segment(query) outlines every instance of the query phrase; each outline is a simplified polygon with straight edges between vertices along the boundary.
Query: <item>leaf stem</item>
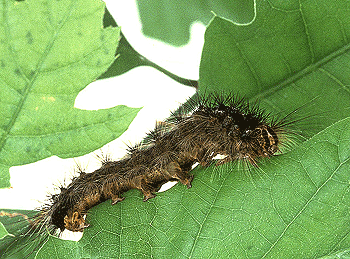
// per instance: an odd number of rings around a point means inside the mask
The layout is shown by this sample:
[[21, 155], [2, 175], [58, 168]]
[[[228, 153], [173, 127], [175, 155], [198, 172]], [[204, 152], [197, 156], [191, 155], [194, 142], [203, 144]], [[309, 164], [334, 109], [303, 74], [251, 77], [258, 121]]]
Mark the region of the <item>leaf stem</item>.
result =
[[144, 62], [141, 62], [145, 65], [150, 66], [158, 70], [171, 78], [176, 81], [184, 85], [190, 86], [191, 87], [195, 87], [193, 88], [198, 89], [198, 80], [194, 80], [181, 77], [174, 74], [160, 66], [149, 60], [143, 56], [139, 54], [140, 55], [140, 59]]

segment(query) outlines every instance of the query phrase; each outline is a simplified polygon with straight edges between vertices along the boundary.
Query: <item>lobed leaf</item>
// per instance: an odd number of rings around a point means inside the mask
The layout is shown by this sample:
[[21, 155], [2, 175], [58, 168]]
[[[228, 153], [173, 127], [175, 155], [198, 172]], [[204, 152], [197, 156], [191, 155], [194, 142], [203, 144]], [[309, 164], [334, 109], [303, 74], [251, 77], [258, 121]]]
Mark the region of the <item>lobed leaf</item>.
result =
[[150, 37], [155, 38], [176, 46], [184, 45], [189, 41], [190, 35], [190, 26], [195, 22], [201, 22], [208, 25], [213, 12], [218, 15], [235, 22], [240, 23], [250, 23], [254, 18], [255, 12], [254, 8], [255, 2], [254, 0], [233, 0], [229, 1], [225, 0], [203, 1], [198, 0], [189, 2], [187, 1], [175, 1], [153, 0], [146, 1], [137, 1], [141, 20], [143, 33]]
[[105, 7], [104, 3], [99, 0], [81, 1], [65, 0], [60, 1], [28, 0], [19, 2], [12, 0], [2, 0], [0, 4], [0, 85], [1, 120], [0, 125], [0, 187], [10, 187], [8, 169], [12, 166], [30, 163], [54, 155], [64, 158], [82, 155], [97, 149], [121, 135], [127, 128], [139, 110], [122, 106], [94, 111], [81, 110], [74, 107], [75, 98], [84, 87], [105, 72], [114, 60], [120, 32], [119, 28], [102, 28], [102, 19]]

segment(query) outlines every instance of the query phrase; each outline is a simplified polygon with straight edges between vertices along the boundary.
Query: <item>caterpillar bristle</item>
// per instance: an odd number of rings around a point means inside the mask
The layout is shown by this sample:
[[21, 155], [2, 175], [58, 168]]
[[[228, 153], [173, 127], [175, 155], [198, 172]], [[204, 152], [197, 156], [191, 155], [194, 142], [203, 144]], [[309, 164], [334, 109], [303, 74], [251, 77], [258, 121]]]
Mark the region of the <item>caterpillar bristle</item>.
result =
[[9, 212], [1, 211], [0, 216], [4, 225], [9, 227], [8, 231], [12, 234], [10, 236], [6, 236], [1, 242], [0, 251], [0, 258], [30, 258], [47, 239], [50, 234], [57, 235], [55, 226], [47, 225], [43, 222], [40, 226], [36, 226], [36, 222], [41, 222], [41, 217], [45, 219], [44, 214], [28, 215], [20, 213], [13, 213]]
[[99, 153], [95, 153], [95, 156], [100, 163], [101, 163], [102, 167], [104, 166], [108, 166], [111, 162], [113, 162], [112, 158], [110, 153], [106, 153], [102, 150], [100, 148]]
[[[169, 181], [178, 181], [191, 189], [193, 176], [190, 172], [194, 164], [198, 163], [205, 168], [215, 162], [217, 166], [232, 162], [236, 162], [251, 174], [254, 168], [259, 168], [259, 160], [269, 158], [288, 148], [299, 135], [292, 126], [306, 118], [294, 118], [297, 109], [280, 118], [260, 108], [258, 102], [250, 103], [246, 99], [232, 95], [213, 94], [197, 95], [190, 99], [167, 119], [163, 122], [157, 122], [154, 129], [148, 133], [145, 139], [136, 145], [127, 145], [127, 156], [114, 162], [110, 156], [103, 153], [96, 155], [97, 159], [101, 162], [101, 167], [91, 173], [87, 173], [78, 162], [75, 171], [76, 175], [72, 179], [71, 183], [59, 185], [59, 194], [49, 195], [46, 203], [38, 210], [38, 214], [32, 217], [30, 227], [22, 235], [28, 240], [39, 236], [43, 239], [49, 235], [59, 236], [61, 232], [66, 229], [77, 232], [81, 232], [90, 225], [85, 219], [89, 209], [107, 200], [111, 200], [111, 204], [114, 205], [124, 200], [123, 193], [131, 189], [139, 189], [144, 197], [144, 201], [154, 198], [157, 192], [163, 184]], [[214, 161], [216, 155], [224, 155], [221, 159]]]

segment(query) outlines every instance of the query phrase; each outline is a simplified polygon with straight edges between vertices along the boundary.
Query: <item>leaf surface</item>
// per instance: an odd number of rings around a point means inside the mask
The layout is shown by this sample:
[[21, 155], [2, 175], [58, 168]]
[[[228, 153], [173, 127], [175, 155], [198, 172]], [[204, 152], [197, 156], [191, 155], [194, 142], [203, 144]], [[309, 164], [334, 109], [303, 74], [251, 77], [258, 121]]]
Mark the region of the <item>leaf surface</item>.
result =
[[190, 35], [190, 26], [195, 22], [199, 21], [207, 25], [210, 20], [213, 12], [218, 15], [239, 23], [250, 23], [254, 18], [254, 9], [255, 1], [251, 0], [233, 0], [229, 1], [225, 0], [203, 1], [198, 0], [189, 2], [187, 1], [175, 1], [153, 0], [146, 1], [137, 1], [141, 20], [143, 33], [150, 37], [155, 38], [176, 46], [184, 45], [189, 41]]
[[30, 0], [19, 2], [11, 0], [2, 0], [0, 4], [0, 85], [1, 120], [0, 125], [0, 187], [10, 187], [8, 170], [11, 166], [29, 163], [54, 155], [64, 158], [82, 155], [95, 150], [121, 135], [127, 128], [139, 110], [121, 106], [103, 110], [89, 111], [74, 108], [74, 101], [79, 92], [88, 84], [105, 72], [114, 60], [120, 32], [119, 28], [108, 28], [102, 29], [102, 20], [105, 6], [103, 2], [98, 0], [84, 1], [74, 1], [70, 0], [58, 1]]
[[215, 16], [206, 30], [200, 69], [199, 89], [203, 93], [215, 92], [234, 93], [245, 96], [252, 100], [259, 100], [262, 107], [275, 114], [285, 115], [294, 110], [300, 109], [297, 114], [301, 117], [312, 116], [307, 121], [307, 125], [301, 125], [300, 129], [308, 131], [311, 135], [316, 133], [335, 122], [349, 116], [350, 82], [350, 70], [347, 65], [349, 61], [350, 21], [349, 1], [334, 2], [322, 1], [290, 1], [260, 1], [257, 5], [257, 16], [254, 22], [248, 26], [236, 25], [225, 19]]

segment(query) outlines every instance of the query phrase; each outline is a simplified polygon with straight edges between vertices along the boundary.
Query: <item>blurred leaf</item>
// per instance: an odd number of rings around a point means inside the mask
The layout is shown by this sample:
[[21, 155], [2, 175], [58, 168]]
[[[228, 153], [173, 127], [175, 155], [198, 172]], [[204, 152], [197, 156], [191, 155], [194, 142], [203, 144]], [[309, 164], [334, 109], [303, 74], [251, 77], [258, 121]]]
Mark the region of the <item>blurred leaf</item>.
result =
[[191, 24], [197, 21], [207, 24], [212, 17], [213, 13], [235, 22], [240, 23], [248, 23], [252, 21], [254, 17], [254, 0], [225, 0], [203, 1], [199, 0], [193, 1], [179, 1], [157, 0], [144, 0], [142, 1], [137, 1], [141, 20], [143, 33], [148, 36], [155, 38], [176, 46], [184, 45], [189, 41]]
[[[129, 43], [122, 32], [120, 35], [120, 39], [116, 54], [117, 58], [105, 73], [100, 76], [99, 79], [114, 77], [122, 74], [136, 67], [141, 66], [149, 66], [154, 68], [158, 70], [171, 78], [176, 81], [182, 84], [197, 88], [198, 86], [198, 81], [184, 78], [182, 78], [168, 71], [149, 60], [137, 52]], [[107, 9], [104, 16], [104, 26], [106, 27], [111, 26], [116, 27], [117, 25], [115, 21]]]
[[[135, 67], [144, 65], [148, 65], [144, 57], [134, 50], [135, 49], [131, 46], [122, 33], [120, 35], [120, 40], [118, 43], [118, 47], [116, 53], [117, 58], [105, 73], [100, 76], [99, 79], [107, 78], [116, 76], [124, 73]], [[106, 7], [103, 23], [105, 27], [113, 26], [114, 27], [118, 27], [114, 19]]]
[[127, 128], [139, 110], [121, 106], [103, 110], [89, 111], [74, 108], [74, 101], [79, 92], [108, 68], [115, 58], [114, 54], [119, 40], [119, 28], [101, 28], [105, 6], [103, 2], [99, 0], [80, 1], [66, 0], [58, 1], [30, 0], [19, 2], [8, 0], [1, 3], [0, 8], [1, 14], [0, 23], [0, 89], [1, 115], [0, 132], [0, 187], [10, 187], [8, 167], [34, 162], [53, 155], [64, 158], [83, 155], [96, 149], [120, 136]]

